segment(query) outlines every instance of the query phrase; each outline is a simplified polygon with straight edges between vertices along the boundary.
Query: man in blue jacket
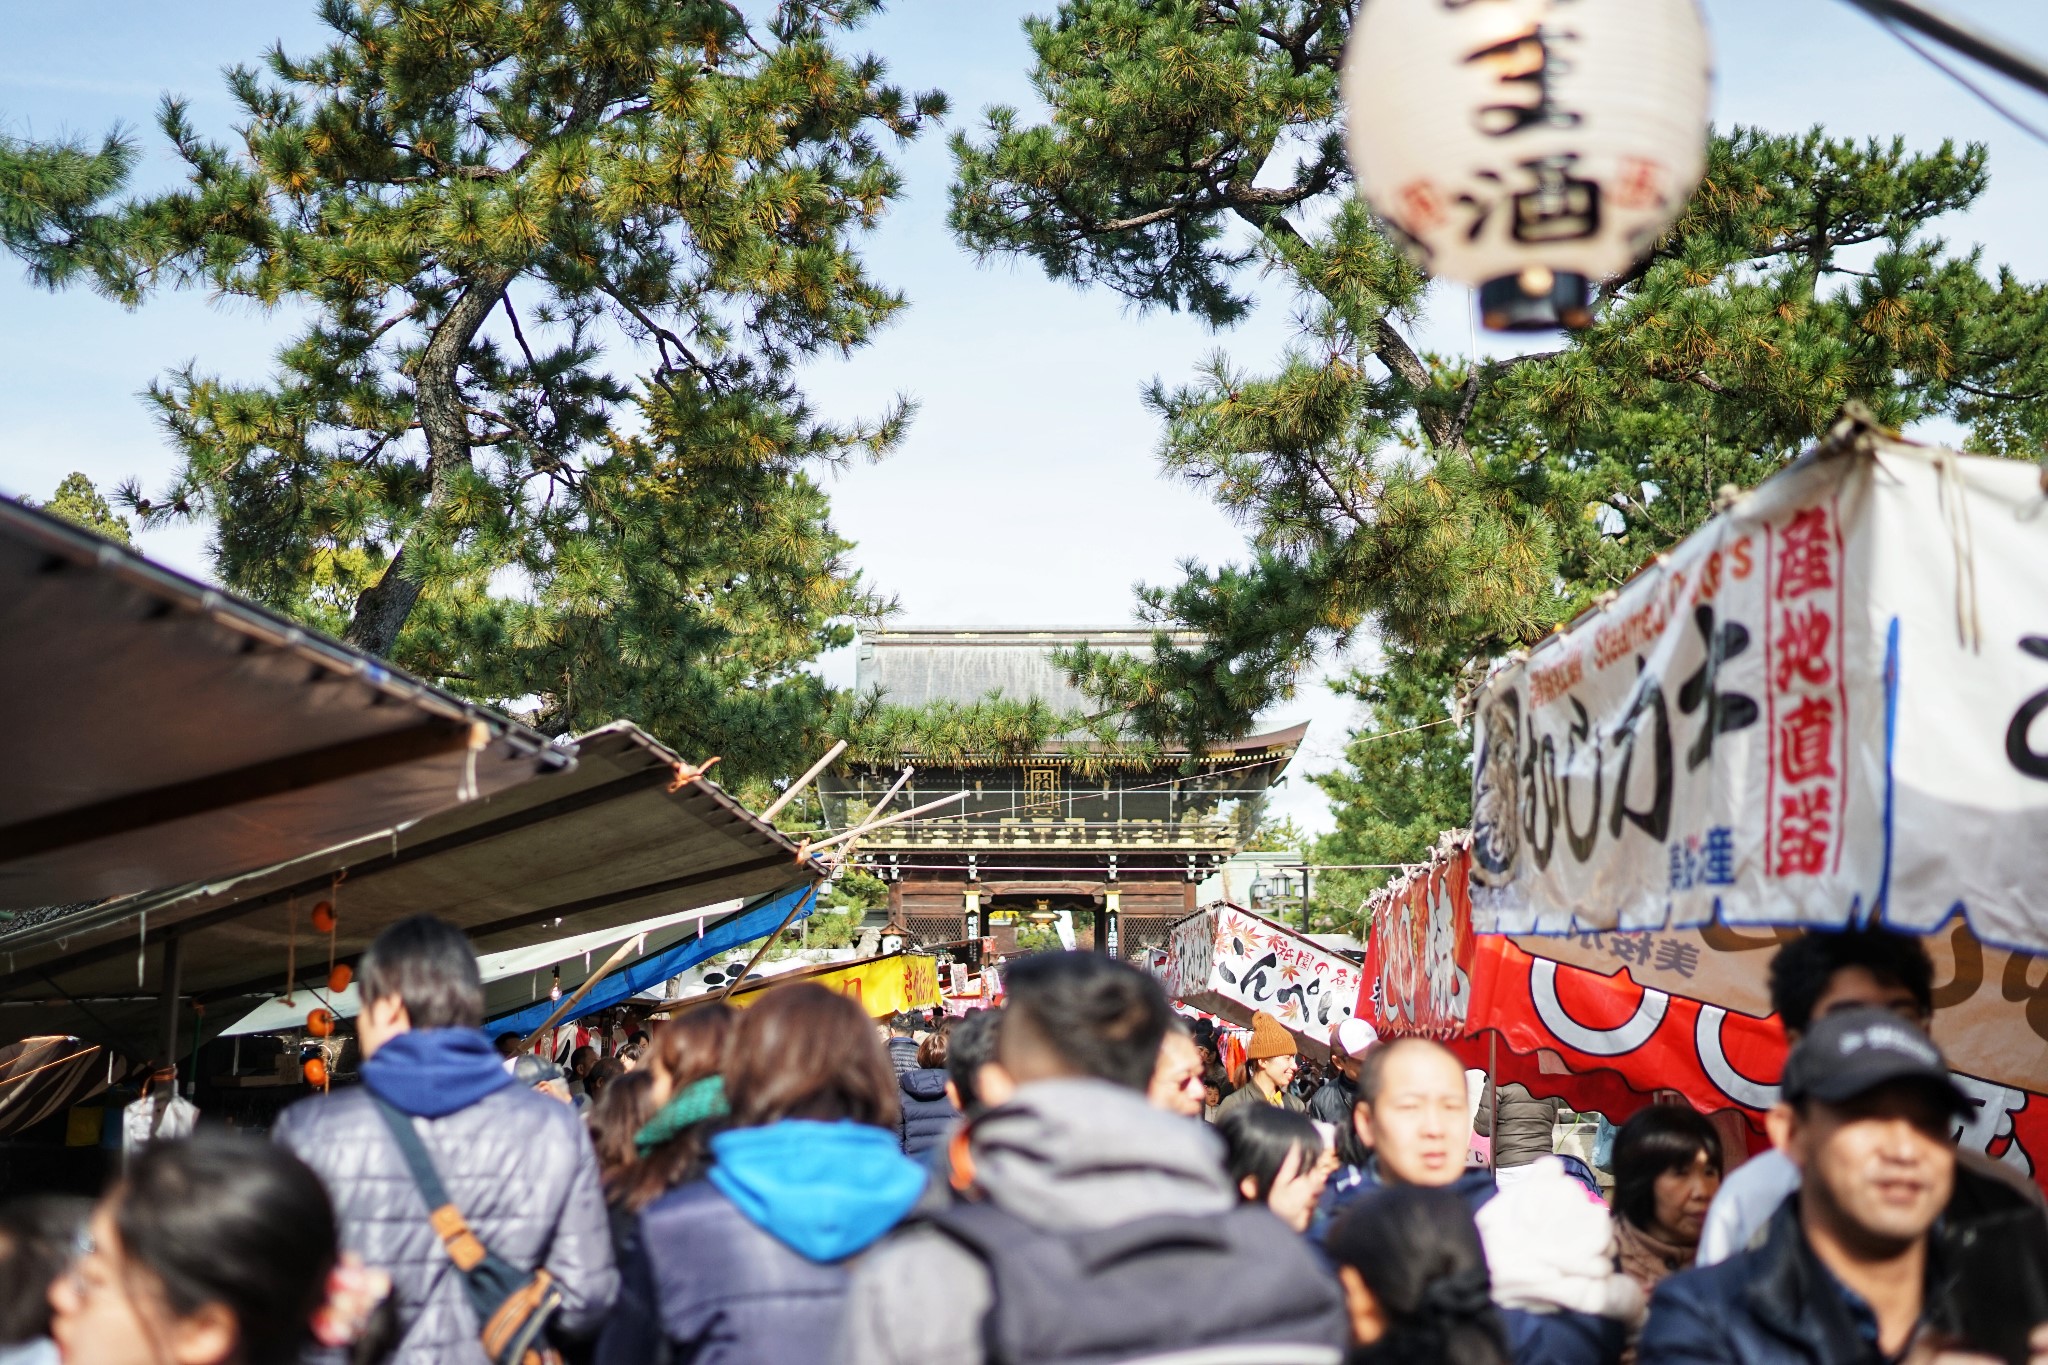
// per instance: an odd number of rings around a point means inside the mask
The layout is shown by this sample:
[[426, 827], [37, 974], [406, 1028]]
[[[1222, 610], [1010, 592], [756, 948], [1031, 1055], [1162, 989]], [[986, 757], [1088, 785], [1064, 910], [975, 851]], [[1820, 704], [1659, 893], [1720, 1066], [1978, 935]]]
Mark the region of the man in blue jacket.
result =
[[1355, 1135], [1369, 1154], [1364, 1164], [1345, 1168], [1329, 1182], [1317, 1212], [1317, 1227], [1327, 1227], [1348, 1204], [1368, 1190], [1391, 1184], [1454, 1188], [1475, 1214], [1496, 1192], [1491, 1170], [1467, 1167], [1473, 1127], [1463, 1065], [1451, 1051], [1435, 1041], [1407, 1036], [1373, 1046], [1360, 1061], [1352, 1117]]
[[1956, 1163], [1949, 1122], [1970, 1103], [1953, 1081], [1937, 1048], [1921, 1031], [1885, 1009], [1860, 1007], [1827, 1015], [1813, 1023], [1785, 1065], [1781, 1102], [1768, 1117], [1773, 1143], [1800, 1168], [1801, 1188], [1776, 1211], [1763, 1244], [1721, 1263], [1681, 1274], [1658, 1286], [1640, 1343], [1638, 1365], [1882, 1365], [1970, 1338], [1974, 1323], [1956, 1321], [1933, 1229], [1952, 1193]]
[[282, 1113], [272, 1137], [317, 1171], [336, 1205], [344, 1247], [392, 1277], [399, 1337], [388, 1359], [396, 1365], [488, 1365], [463, 1276], [444, 1249], [407, 1162], [375, 1102], [381, 1099], [406, 1116], [423, 1143], [449, 1196], [487, 1249], [522, 1272], [545, 1267], [563, 1294], [553, 1327], [565, 1340], [593, 1335], [617, 1293], [618, 1281], [593, 1149], [582, 1121], [571, 1106], [517, 1084], [482, 1027], [485, 997], [473, 951], [459, 930], [424, 914], [395, 923], [379, 934], [359, 963], [361, 1010], [356, 1021], [363, 1083], [301, 1101]]

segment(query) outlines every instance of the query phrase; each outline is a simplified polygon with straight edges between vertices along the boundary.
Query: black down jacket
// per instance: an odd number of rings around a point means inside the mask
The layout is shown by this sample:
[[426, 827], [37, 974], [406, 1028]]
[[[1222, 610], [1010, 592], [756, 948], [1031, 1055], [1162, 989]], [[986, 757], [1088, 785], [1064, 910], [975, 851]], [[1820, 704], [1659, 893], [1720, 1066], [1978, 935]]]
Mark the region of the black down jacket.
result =
[[914, 1158], [921, 1157], [940, 1141], [960, 1115], [946, 1094], [947, 1071], [942, 1068], [917, 1068], [904, 1073], [899, 1079], [902, 1109], [899, 1126], [903, 1152]]

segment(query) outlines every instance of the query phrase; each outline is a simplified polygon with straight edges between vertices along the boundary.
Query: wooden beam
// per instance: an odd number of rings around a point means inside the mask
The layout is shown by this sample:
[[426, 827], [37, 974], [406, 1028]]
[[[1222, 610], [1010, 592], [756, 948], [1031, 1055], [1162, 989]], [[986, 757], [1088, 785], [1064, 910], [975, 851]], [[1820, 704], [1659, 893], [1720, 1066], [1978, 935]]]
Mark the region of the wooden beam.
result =
[[477, 726], [436, 722], [373, 735], [43, 816], [0, 828], [0, 864], [25, 860], [83, 844], [314, 787], [475, 746]]

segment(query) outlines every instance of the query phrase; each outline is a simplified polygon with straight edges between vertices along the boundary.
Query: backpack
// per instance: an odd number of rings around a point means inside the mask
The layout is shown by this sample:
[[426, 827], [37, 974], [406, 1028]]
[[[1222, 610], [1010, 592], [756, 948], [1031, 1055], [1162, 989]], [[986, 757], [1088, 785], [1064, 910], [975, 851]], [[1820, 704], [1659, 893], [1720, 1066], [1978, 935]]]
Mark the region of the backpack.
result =
[[1307, 1243], [1260, 1204], [1246, 1204], [1217, 1215], [1158, 1215], [1110, 1227], [1066, 1232], [1047, 1231], [988, 1203], [959, 1203], [918, 1216], [977, 1257], [989, 1269], [994, 1300], [983, 1326], [988, 1365], [1338, 1365], [1349, 1328], [1340, 1291]]
[[545, 1267], [525, 1274], [487, 1250], [449, 1198], [422, 1140], [406, 1115], [386, 1101], [373, 1095], [374, 1105], [383, 1116], [413, 1176], [429, 1212], [429, 1222], [461, 1275], [479, 1324], [481, 1346], [492, 1365], [561, 1365], [561, 1356], [546, 1341], [546, 1330], [563, 1303], [561, 1290]]

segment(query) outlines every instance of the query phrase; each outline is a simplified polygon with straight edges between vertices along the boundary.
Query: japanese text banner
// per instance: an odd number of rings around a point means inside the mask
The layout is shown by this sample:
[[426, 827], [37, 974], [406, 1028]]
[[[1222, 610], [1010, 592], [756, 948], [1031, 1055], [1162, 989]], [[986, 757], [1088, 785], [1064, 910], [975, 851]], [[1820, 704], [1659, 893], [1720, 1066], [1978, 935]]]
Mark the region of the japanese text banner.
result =
[[1984, 943], [2048, 948], [2048, 906], [2036, 892], [2038, 848], [2048, 845], [2048, 719], [2048, 608], [2048, 508], [2034, 467], [1871, 439], [1845, 453], [1805, 460], [1764, 484], [1632, 580], [1607, 606], [1493, 675], [1477, 700], [1471, 903], [1476, 931], [1528, 934], [1706, 925], [1837, 925], [1876, 913], [1895, 926], [1930, 933], [1960, 910]]
[[1327, 1048], [1332, 1030], [1352, 1013], [1359, 995], [1359, 967], [1271, 921], [1229, 905], [1215, 905], [1178, 922], [1172, 928], [1161, 979], [1171, 997], [1226, 1016], [1248, 1018], [1252, 1010], [1265, 1010], [1291, 1030]]

